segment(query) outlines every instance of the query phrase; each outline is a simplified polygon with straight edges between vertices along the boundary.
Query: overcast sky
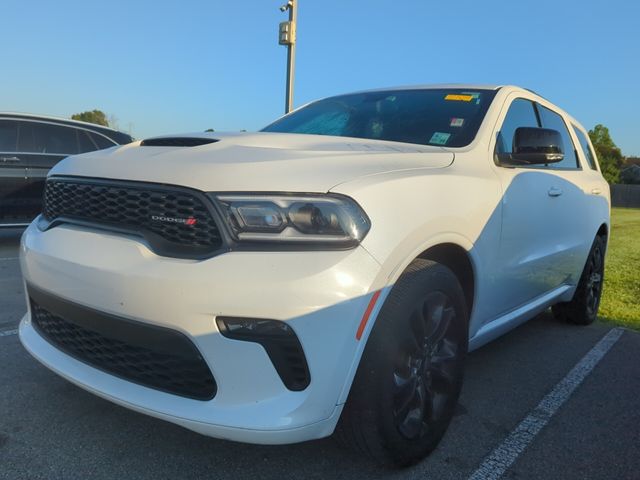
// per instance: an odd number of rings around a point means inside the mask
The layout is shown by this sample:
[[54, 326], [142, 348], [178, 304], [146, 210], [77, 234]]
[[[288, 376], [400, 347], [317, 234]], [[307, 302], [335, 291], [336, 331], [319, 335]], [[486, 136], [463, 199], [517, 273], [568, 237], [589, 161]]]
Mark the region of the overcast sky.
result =
[[[67, 117], [76, 112], [96, 108], [116, 117], [120, 128], [139, 137], [185, 131], [258, 129], [283, 113], [286, 48], [277, 44], [277, 23], [287, 18], [278, 8], [286, 0], [130, 1], [2, 0], [3, 41], [0, 50], [0, 110], [18, 111]], [[625, 155], [640, 155], [640, 2], [633, 0], [506, 0], [468, 1], [394, 0], [299, 0], [298, 47], [295, 105], [320, 97], [373, 87], [442, 82], [515, 84], [530, 88], [567, 110], [588, 128], [603, 122]]]

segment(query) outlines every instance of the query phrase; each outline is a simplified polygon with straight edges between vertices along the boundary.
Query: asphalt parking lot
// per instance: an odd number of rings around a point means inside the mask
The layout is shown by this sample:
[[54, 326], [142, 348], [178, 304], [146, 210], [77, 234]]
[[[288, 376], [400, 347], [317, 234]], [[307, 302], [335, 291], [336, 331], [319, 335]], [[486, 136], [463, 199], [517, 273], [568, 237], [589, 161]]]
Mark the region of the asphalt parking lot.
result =
[[462, 479], [466, 478], [569, 479], [640, 479], [640, 333], [612, 329], [610, 324], [598, 323], [588, 327], [564, 326], [546, 313], [469, 356], [464, 388], [456, 416], [440, 447], [424, 462], [412, 468], [399, 471], [381, 469], [344, 450], [330, 438], [291, 446], [253, 446], [211, 439], [125, 409], [93, 396], [65, 381], [37, 363], [22, 348], [15, 331], [25, 308], [18, 261], [19, 231], [0, 231], [0, 479], [200, 478], [394, 478]]

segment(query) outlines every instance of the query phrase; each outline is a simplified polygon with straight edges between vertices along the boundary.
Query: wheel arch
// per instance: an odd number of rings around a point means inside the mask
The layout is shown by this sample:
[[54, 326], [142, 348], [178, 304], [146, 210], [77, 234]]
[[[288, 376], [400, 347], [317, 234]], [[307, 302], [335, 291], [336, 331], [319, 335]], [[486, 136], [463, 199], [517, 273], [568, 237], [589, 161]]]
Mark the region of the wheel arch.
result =
[[442, 243], [433, 246], [422, 252], [417, 258], [421, 258], [434, 261], [443, 265], [450, 269], [457, 277], [462, 287], [466, 302], [468, 317], [471, 318], [475, 297], [475, 272], [472, 260], [467, 250], [455, 243]]
[[[401, 249], [405, 254], [392, 255], [393, 260], [388, 261], [383, 267], [381, 276], [378, 281], [378, 286], [371, 295], [369, 314], [361, 338], [357, 341], [358, 345], [354, 353], [353, 361], [337, 402], [338, 406], [344, 404], [347, 398], [371, 333], [375, 326], [378, 316], [391, 290], [400, 276], [414, 259], [421, 258], [440, 263], [451, 269], [459, 280], [463, 289], [469, 322], [471, 321], [477, 285], [476, 264], [473, 253], [473, 243], [463, 236], [449, 232], [433, 237], [420, 245], [414, 245], [413, 249], [405, 246]], [[374, 296], [376, 292], [380, 292], [379, 296]]]
[[602, 223], [599, 228], [596, 234], [596, 236], [603, 236], [606, 238], [608, 238], [609, 232], [609, 226], [606, 224], [608, 223]]

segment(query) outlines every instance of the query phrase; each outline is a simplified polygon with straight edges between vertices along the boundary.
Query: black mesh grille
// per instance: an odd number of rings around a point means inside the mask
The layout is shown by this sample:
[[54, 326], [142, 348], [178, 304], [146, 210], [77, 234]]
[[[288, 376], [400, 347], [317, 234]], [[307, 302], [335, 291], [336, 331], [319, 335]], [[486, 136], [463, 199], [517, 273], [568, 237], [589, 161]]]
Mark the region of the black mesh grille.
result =
[[[129, 381], [177, 395], [200, 400], [208, 400], [214, 397], [216, 390], [216, 384], [208, 367], [193, 344], [181, 333], [165, 329], [158, 331], [157, 327], [147, 326], [137, 322], [133, 330], [130, 321], [111, 316], [102, 320], [103, 324], [99, 326], [113, 331], [116, 338], [67, 320], [50, 312], [31, 298], [31, 315], [34, 326], [49, 342], [74, 357], [92, 366]], [[136, 337], [140, 338], [139, 328], [148, 328], [149, 338], [165, 336], [158, 341], [159, 347], [154, 347], [147, 342], [142, 346]], [[95, 326], [96, 312], [90, 311], [83, 314], [91, 317]]]
[[176, 187], [141, 184], [130, 182], [90, 181], [52, 178], [47, 180], [44, 196], [44, 216], [47, 221], [51, 222], [62, 217], [67, 221], [78, 220], [138, 233], [145, 237], [154, 251], [169, 256], [195, 256], [213, 252], [221, 247], [222, 241], [219, 229], [211, 213], [200, 196], [194, 192]]

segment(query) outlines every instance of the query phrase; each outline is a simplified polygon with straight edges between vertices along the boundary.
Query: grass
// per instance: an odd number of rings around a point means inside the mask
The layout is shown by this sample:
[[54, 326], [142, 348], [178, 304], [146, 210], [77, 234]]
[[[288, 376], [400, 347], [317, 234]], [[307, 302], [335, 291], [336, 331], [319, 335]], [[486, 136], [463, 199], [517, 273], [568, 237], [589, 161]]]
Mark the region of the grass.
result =
[[598, 315], [604, 320], [616, 323], [633, 329], [640, 330], [640, 209], [620, 208], [613, 208], [611, 214], [612, 226], [606, 261], [604, 290]]

